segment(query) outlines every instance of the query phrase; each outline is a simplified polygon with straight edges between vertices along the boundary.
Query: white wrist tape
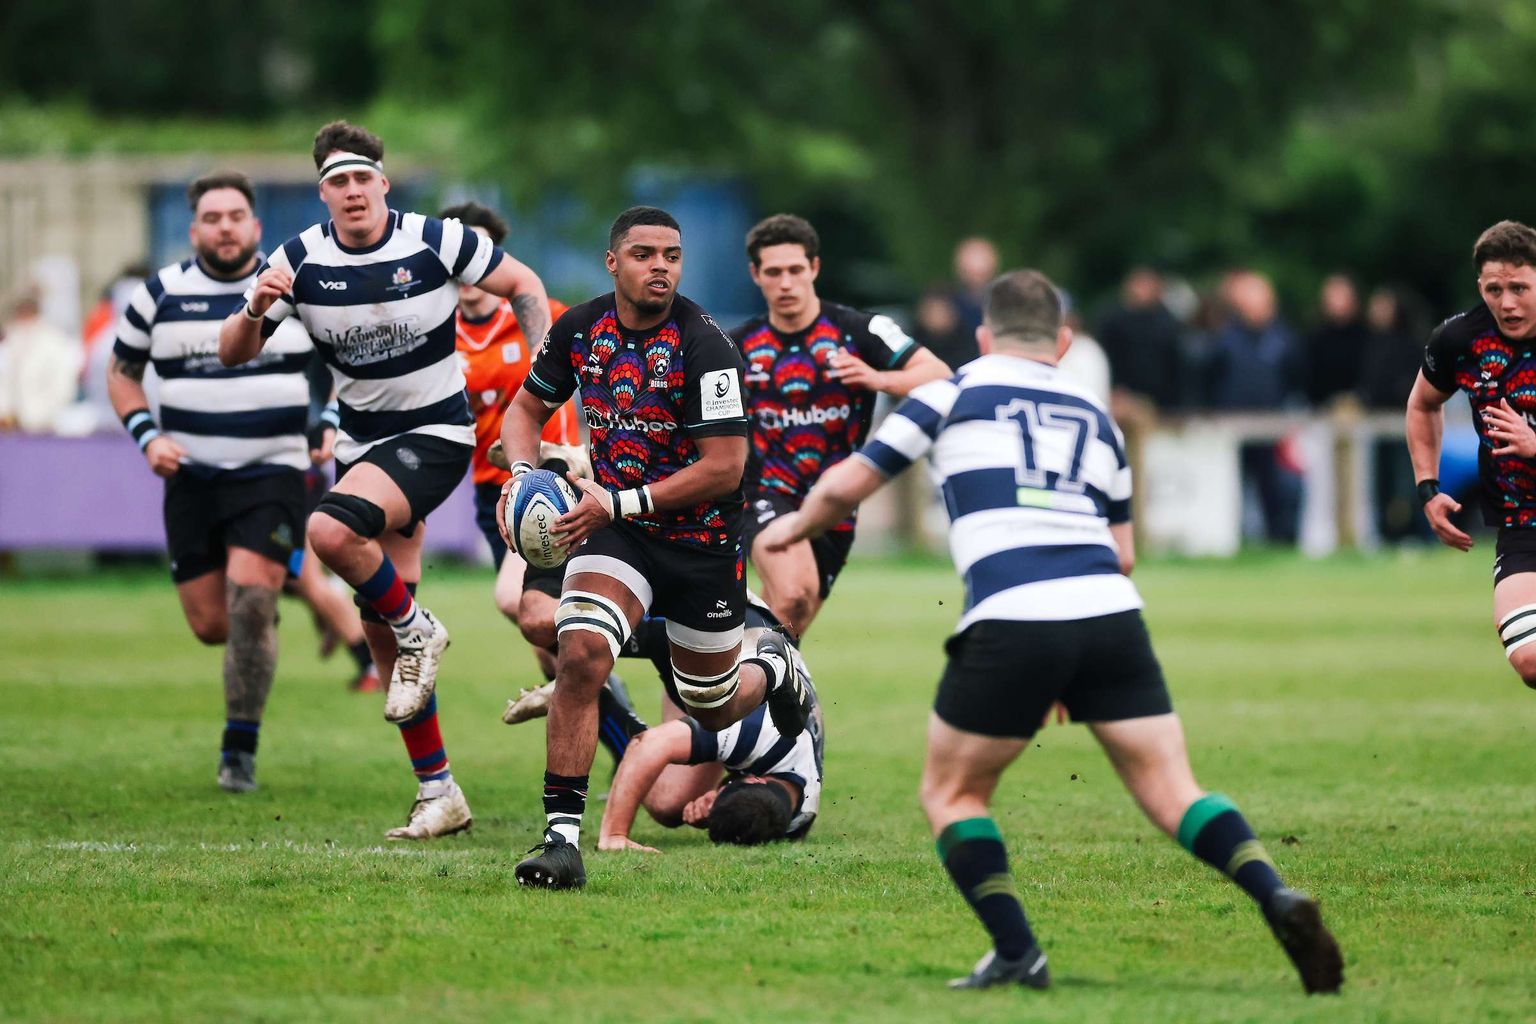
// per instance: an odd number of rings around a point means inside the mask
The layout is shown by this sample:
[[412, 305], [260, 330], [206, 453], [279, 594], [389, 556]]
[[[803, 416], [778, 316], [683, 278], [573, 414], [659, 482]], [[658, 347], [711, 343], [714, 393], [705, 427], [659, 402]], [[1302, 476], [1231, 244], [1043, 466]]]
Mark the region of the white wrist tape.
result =
[[613, 516], [614, 520], [646, 514], [654, 510], [654, 505], [651, 498], [648, 486], [625, 490], [613, 493]]

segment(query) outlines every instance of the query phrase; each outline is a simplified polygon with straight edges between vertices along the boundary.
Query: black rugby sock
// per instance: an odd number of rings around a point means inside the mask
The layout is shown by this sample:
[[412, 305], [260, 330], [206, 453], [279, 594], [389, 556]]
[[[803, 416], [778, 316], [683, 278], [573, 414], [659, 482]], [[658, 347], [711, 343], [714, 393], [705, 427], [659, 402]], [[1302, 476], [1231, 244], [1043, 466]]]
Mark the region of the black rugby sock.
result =
[[991, 935], [998, 955], [1007, 960], [1019, 960], [1036, 944], [1008, 869], [1006, 849], [996, 825], [991, 818], [971, 818], [952, 823], [942, 831], [937, 840], [938, 853], [953, 882]]
[[546, 839], [558, 839], [575, 845], [579, 844], [580, 829], [588, 790], [588, 776], [568, 777], [546, 771], [544, 777], [543, 803], [546, 814]]
[[629, 743], [635, 736], [647, 730], [648, 726], [638, 716], [632, 707], [625, 703], [609, 688], [617, 676], [610, 676], [610, 684], [603, 687], [599, 692], [598, 702], [599, 718], [599, 740], [617, 764], [623, 757]]
[[1233, 802], [1224, 795], [1212, 793], [1197, 799], [1185, 812], [1177, 832], [1178, 842], [1190, 852], [1226, 875], [1247, 892], [1263, 908], [1273, 894], [1285, 886], [1267, 852]]
[[372, 665], [372, 654], [365, 639], [348, 645], [348, 649], [360, 672], [365, 671]]

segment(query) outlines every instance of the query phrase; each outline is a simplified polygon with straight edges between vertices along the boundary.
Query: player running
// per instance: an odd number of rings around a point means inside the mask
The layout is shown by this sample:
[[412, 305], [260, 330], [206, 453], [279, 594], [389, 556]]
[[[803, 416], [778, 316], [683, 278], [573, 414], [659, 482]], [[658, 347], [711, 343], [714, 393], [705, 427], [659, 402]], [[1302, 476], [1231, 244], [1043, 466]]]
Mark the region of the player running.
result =
[[240, 365], [256, 357], [289, 317], [300, 321], [333, 371], [338, 396], [337, 481], [308, 520], [311, 542], [320, 559], [356, 591], [376, 666], [389, 680], [384, 717], [399, 726], [420, 785], [407, 825], [387, 832], [388, 839], [422, 839], [463, 830], [472, 822], [469, 807], [450, 770], [439, 728], [434, 690], [439, 661], [448, 641], [447, 629], [412, 597], [421, 575], [422, 522], [462, 480], [473, 451], [475, 429], [454, 344], [458, 283], [472, 283], [495, 295], [508, 296], [527, 337], [541, 336], [548, 323], [548, 299], [535, 273], [462, 224], [389, 209], [381, 140], [362, 128], [338, 120], [320, 129], [313, 148], [321, 198], [332, 215], [274, 251], [242, 308], [226, 318], [220, 334], [220, 357], [227, 366]]
[[747, 552], [762, 581], [763, 597], [797, 636], [803, 636], [829, 593], [848, 556], [854, 537], [854, 512], [824, 535], [772, 553], [754, 542], [757, 535], [774, 517], [798, 508], [818, 476], [859, 448], [869, 430], [878, 392], [902, 397], [919, 384], [949, 376], [947, 364], [907, 336], [893, 320], [819, 299], [814, 286], [820, 270], [819, 238], [811, 224], [796, 215], [778, 214], [756, 224], [746, 237], [750, 274], [766, 300], [767, 312], [731, 331], [747, 363], [746, 390], [752, 445], [747, 484]]
[[1530, 419], [1536, 412], [1536, 230], [1522, 223], [1503, 220], [1484, 231], [1474, 245], [1473, 260], [1482, 302], [1444, 322], [1432, 332], [1407, 408], [1406, 435], [1421, 502], [1431, 527], [1445, 545], [1467, 552], [1474, 541], [1450, 520], [1462, 506], [1439, 489], [1438, 478], [1445, 405], [1458, 389], [1466, 391], [1479, 437], [1479, 471], [1484, 522], [1498, 527], [1494, 566], [1494, 621], [1511, 665], [1528, 687], [1536, 688], [1536, 460], [1536, 435]]
[[[225, 646], [223, 670], [226, 714], [217, 784], [229, 792], [256, 790], [255, 757], [263, 713], [274, 678], [277, 652], [276, 606], [292, 557], [303, 547], [304, 471], [312, 462], [306, 435], [310, 393], [305, 371], [314, 354], [310, 339], [297, 323], [275, 330], [262, 357], [234, 371], [221, 366], [216, 352], [219, 323], [241, 305], [259, 264], [260, 223], [253, 214], [253, 188], [246, 175], [225, 171], [197, 179], [187, 190], [193, 216], [189, 236], [195, 257], [162, 268], [137, 287], [119, 321], [108, 377], [109, 398], [155, 473], [165, 479], [164, 516], [172, 575], [187, 623], [202, 643]], [[150, 411], [142, 380], [150, 361], [161, 379], [159, 421]]]
[[[511, 472], [491, 461], [489, 450], [499, 438], [506, 406], [521, 387], [532, 362], [532, 349], [508, 300], [468, 283], [459, 286], [456, 347], [465, 375], [468, 398], [475, 421], [475, 447], [471, 464], [477, 525], [489, 543], [497, 570], [493, 596], [499, 611], [516, 626], [520, 620], [520, 607], [526, 602], [556, 604], [563, 572], [529, 567], [518, 554], [509, 550], [496, 524], [496, 503]], [[444, 210], [439, 216], [444, 220], [453, 219], [499, 246], [509, 232], [506, 222], [491, 209], [470, 201]], [[561, 407], [545, 425], [541, 437], [547, 445], [580, 447], [579, 410], [574, 400]], [[554, 658], [541, 644], [533, 649], [546, 680], [554, 677]], [[551, 322], [568, 308], [553, 298], [548, 302]], [[572, 452], [560, 452], [568, 468]]]
[[[689, 717], [638, 732], [629, 738], [608, 796], [600, 828], [598, 849], [659, 852], [628, 837], [638, 809], [642, 805], [654, 820], [668, 829], [685, 824], [707, 829], [713, 842], [752, 845], [782, 839], [804, 839], [818, 813], [824, 758], [824, 725], [809, 672], [798, 651], [791, 648], [790, 656], [801, 683], [811, 697], [812, 712], [806, 728], [797, 738], [782, 737], [760, 705], [744, 719], [718, 732], [706, 730]], [[744, 641], [751, 644], [779, 625], [768, 608], [749, 594]]]
[[734, 344], [701, 308], [676, 292], [684, 261], [680, 228], [670, 213], [637, 206], [621, 214], [611, 228], [606, 263], [616, 289], [566, 312], [555, 324], [504, 420], [503, 441], [516, 478], [532, 469], [543, 423], [579, 389], [596, 481], [578, 480], [581, 501], [554, 528], [572, 548], [556, 618], [559, 642], [556, 686], [548, 708], [544, 841], [515, 870], [521, 884], [573, 889], [586, 882], [578, 842], [597, 736], [597, 697], [621, 650], [646, 611], [664, 618], [677, 692], [692, 714], [709, 729], [723, 729], [768, 699], [774, 720], [786, 737], [800, 734], [809, 712], [808, 697], [788, 667], [787, 643], [776, 633], [763, 638], [752, 657], [741, 659], [746, 590], [741, 548], [741, 484], [747, 449], [747, 423], [741, 395], [742, 360]]
[[1045, 989], [1050, 977], [1013, 885], [1001, 836], [987, 806], [1004, 769], [1020, 755], [1055, 702], [1090, 728], [1148, 819], [1250, 894], [1295, 965], [1307, 993], [1337, 991], [1343, 981], [1341, 955], [1312, 898], [1285, 886], [1263, 846], [1229, 798], [1200, 790], [1191, 773], [1183, 734], [1142, 620], [1140, 596], [1128, 577], [1134, 561], [1130, 517], [1131, 477], [1119, 432], [1095, 397], [1065, 379], [1055, 367], [1071, 341], [1055, 286], [1037, 271], [1008, 272], [988, 286], [978, 340], [983, 354], [952, 378], [915, 389], [858, 454], [822, 477], [798, 512], [778, 518], [758, 541], [776, 551], [830, 529], [883, 484], [929, 452], [951, 519], [950, 551], [966, 583], [966, 610], [946, 648], [948, 658], [930, 721], [921, 798], [949, 876], [993, 937], [994, 947], [955, 988], [979, 988], [1012, 982]]

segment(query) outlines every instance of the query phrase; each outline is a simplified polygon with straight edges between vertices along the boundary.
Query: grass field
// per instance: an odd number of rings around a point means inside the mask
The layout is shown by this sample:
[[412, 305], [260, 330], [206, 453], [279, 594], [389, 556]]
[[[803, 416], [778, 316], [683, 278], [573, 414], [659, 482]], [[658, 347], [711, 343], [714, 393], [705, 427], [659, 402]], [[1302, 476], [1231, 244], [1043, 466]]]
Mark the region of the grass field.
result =
[[[1058, 981], [1052, 992], [947, 993], [942, 986], [983, 952], [987, 940], [941, 872], [915, 801], [925, 715], [960, 589], [944, 565], [855, 562], [806, 646], [828, 713], [827, 785], [818, 825], [805, 845], [715, 850], [703, 835], [640, 824], [635, 835], [663, 856], [588, 854], [589, 886], [582, 894], [519, 892], [509, 868], [537, 836], [543, 729], [498, 722], [505, 696], [532, 679], [532, 659], [491, 607], [488, 574], [454, 570], [429, 580], [422, 597], [455, 631], [439, 685], [448, 752], [477, 816], [473, 832], [431, 846], [385, 846], [382, 831], [402, 820], [415, 790], [401, 744], [375, 698], [345, 694], [341, 662], [319, 663], [307, 613], [285, 602], [279, 674], [262, 739], [258, 794], [230, 797], [213, 786], [221, 711], [218, 652], [198, 647], [181, 622], [171, 587], [159, 573], [0, 584], [5, 641], [0, 757], [6, 783], [0, 825], [0, 1017], [8, 1020], [855, 1021], [1487, 1021], [1536, 1019], [1536, 792], [1531, 781], [1536, 700], [1506, 668], [1490, 623], [1487, 551], [1309, 563], [1288, 557], [1144, 565], [1137, 577], [1203, 785], [1236, 798], [1293, 884], [1318, 894], [1347, 955], [1343, 997], [1309, 1000], [1244, 895], [1141, 821], [1083, 729], [1052, 727], [1005, 780], [996, 806], [1022, 894]], [[629, 662], [631, 686], [647, 715], [657, 706], [648, 668]]]

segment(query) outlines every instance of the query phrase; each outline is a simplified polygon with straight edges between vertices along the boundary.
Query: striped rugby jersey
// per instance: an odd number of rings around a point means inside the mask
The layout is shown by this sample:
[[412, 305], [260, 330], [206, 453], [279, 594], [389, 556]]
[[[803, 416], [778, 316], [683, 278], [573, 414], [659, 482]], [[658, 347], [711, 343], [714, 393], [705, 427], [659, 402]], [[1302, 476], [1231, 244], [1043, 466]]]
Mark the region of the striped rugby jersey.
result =
[[893, 476], [927, 453], [950, 518], [950, 554], [967, 587], [965, 609], [957, 633], [979, 620], [1062, 620], [1095, 617], [1143, 607], [1137, 589], [1121, 571], [1109, 526], [1130, 521], [1131, 476], [1120, 433], [1098, 400], [1051, 365], [996, 353], [966, 364], [954, 378], [922, 384], [889, 416], [859, 454], [884, 475]]
[[224, 319], [240, 308], [256, 274], [226, 281], [209, 275], [196, 259], [162, 268], [135, 289], [117, 325], [114, 353], [123, 362], [150, 362], [161, 379], [159, 421], [162, 432], [187, 450], [192, 472], [233, 471], [248, 473], [283, 467], [302, 470], [310, 464], [305, 434], [310, 396], [305, 370], [314, 355], [310, 339], [297, 322], [275, 330], [258, 358], [238, 367], [223, 367], [218, 358], [218, 332]]
[[265, 315], [262, 334], [270, 337], [288, 317], [297, 315], [331, 370], [336, 384], [340, 421], [334, 452], [340, 462], [354, 462], [378, 443], [406, 433], [427, 434], [471, 446], [476, 439], [462, 371], [454, 350], [458, 283], [477, 284], [499, 265], [505, 253], [486, 238], [457, 222], [390, 210], [383, 238], [362, 250], [340, 244], [331, 223], [313, 225], [271, 254], [268, 264], [293, 273], [293, 291], [272, 304]]
[[803, 662], [796, 658], [802, 683], [812, 695], [812, 713], [806, 729], [795, 739], [785, 738], [777, 731], [767, 713], [766, 704], [760, 705], [744, 719], [718, 732], [707, 731], [691, 718], [687, 719], [693, 734], [689, 765], [719, 761], [733, 774], [776, 776], [793, 781], [801, 787], [802, 797], [785, 833], [797, 833], [814, 821], [819, 808], [824, 756], [824, 722], [821, 709]]

